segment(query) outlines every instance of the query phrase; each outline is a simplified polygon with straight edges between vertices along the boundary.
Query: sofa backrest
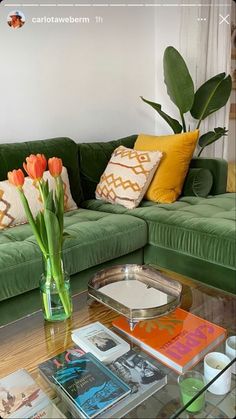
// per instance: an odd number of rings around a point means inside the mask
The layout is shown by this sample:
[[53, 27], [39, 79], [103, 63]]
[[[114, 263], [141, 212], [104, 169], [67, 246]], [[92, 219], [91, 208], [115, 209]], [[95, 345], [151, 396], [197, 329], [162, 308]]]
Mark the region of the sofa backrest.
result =
[[95, 191], [96, 187], [99, 182], [101, 176], [105, 169], [113, 151], [121, 145], [132, 149], [137, 138], [137, 135], [130, 136], [113, 141], [106, 142], [82, 143], [78, 144], [78, 154], [80, 171], [80, 175], [83, 194], [85, 200], [90, 199], [95, 197]]
[[74, 199], [78, 206], [82, 200], [82, 190], [80, 182], [80, 176], [77, 152], [77, 144], [72, 139], [64, 137], [50, 139], [16, 143], [10, 143], [0, 144], [0, 180], [6, 180], [8, 171], [15, 169], [22, 168], [22, 165], [28, 155], [37, 153], [44, 154], [47, 158], [57, 156], [63, 160], [63, 165], [67, 168], [70, 184], [71, 192]]
[[[99, 182], [101, 176], [105, 169], [114, 149], [121, 145], [123, 145], [132, 149], [137, 138], [137, 135], [131, 135], [131, 136], [113, 141], [105, 142], [83, 143], [78, 144], [78, 154], [80, 171], [80, 175], [83, 194], [85, 200], [94, 198], [96, 186]], [[221, 194], [226, 192], [227, 176], [227, 162], [221, 159], [199, 158], [193, 158], [190, 164], [190, 168], [205, 168], [210, 170], [213, 176], [213, 184], [209, 195], [214, 195]]]

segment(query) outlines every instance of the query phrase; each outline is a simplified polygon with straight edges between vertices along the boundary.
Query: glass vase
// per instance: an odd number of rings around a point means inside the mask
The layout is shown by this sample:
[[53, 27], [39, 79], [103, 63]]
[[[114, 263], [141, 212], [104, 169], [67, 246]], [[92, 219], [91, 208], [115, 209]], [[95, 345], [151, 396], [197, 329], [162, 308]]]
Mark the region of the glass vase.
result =
[[70, 286], [70, 279], [69, 275], [65, 272], [62, 261], [61, 254], [51, 255], [44, 259], [44, 271], [41, 277], [40, 282], [40, 290], [42, 302], [42, 307], [44, 319], [48, 321], [62, 321], [67, 319], [71, 317], [72, 311], [72, 302]]

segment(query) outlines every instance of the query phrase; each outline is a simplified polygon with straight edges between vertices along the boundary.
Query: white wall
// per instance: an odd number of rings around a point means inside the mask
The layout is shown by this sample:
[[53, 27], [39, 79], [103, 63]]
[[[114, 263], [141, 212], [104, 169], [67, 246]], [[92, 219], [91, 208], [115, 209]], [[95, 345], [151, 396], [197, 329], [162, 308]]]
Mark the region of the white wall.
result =
[[[13, 7], [4, 7], [5, 1], [0, 7], [0, 142], [20, 141], [61, 136], [68, 136], [76, 140], [90, 141], [109, 140], [135, 133], [144, 132], [151, 133], [170, 132], [169, 128], [156, 113], [139, 99], [140, 95], [163, 104], [163, 109], [175, 115], [175, 110], [167, 95], [163, 81], [162, 58], [165, 47], [172, 44], [178, 48], [179, 20], [179, 13], [176, 8], [130, 7], [93, 7], [55, 8], [17, 7], [26, 15], [26, 22], [23, 28], [16, 30], [11, 29], [6, 23], [6, 17]], [[87, 24], [33, 24], [31, 20], [33, 16], [71, 16], [90, 17], [91, 22]], [[103, 24], [95, 24], [94, 16], [103, 16]], [[33, 1], [24, 0], [24, 5]]]

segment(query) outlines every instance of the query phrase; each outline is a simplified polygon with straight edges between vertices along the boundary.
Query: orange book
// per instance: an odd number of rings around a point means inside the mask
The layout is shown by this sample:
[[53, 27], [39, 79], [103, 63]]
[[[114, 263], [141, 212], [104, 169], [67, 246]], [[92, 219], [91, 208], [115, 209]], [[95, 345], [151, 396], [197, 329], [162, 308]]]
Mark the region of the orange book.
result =
[[205, 320], [182, 309], [178, 308], [172, 312], [165, 316], [150, 320], [139, 322], [131, 333], [127, 319], [121, 316], [113, 321], [113, 326], [130, 338], [133, 342], [168, 366], [174, 369], [179, 373], [185, 372], [198, 362], [211, 350], [226, 338], [226, 329]]

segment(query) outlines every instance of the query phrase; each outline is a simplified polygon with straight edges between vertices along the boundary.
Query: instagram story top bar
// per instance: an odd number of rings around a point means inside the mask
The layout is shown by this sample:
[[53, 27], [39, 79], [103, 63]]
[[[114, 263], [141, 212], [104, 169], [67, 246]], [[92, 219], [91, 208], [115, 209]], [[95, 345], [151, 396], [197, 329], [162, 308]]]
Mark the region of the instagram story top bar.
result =
[[8, 1], [3, 1], [2, 4], [6, 7], [65, 7], [69, 8], [74, 7], [89, 7], [87, 6], [104, 7], [110, 6], [123, 7], [125, 6], [130, 7], [143, 7], [192, 7], [209, 7], [230, 6], [230, 2], [220, 2], [216, 4], [194, 2], [184, 3], [168, 0], [168, 2], [164, 1], [165, 0], [151, 1], [145, 2], [141, 0], [129, 0], [125, 1], [109, 0], [86, 0], [81, 0], [81, 2], [78, 1], [65, 3], [63, 0], [62, 2], [58, 1], [54, 2], [50, 1], [41, 1], [38, 3], [32, 3], [32, 1], [27, 2], [27, 0], [22, 3], [16, 3]]

